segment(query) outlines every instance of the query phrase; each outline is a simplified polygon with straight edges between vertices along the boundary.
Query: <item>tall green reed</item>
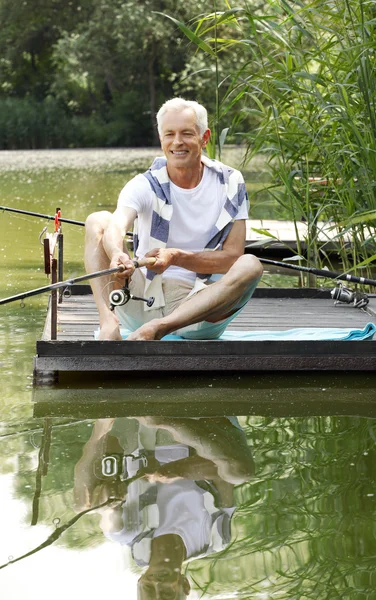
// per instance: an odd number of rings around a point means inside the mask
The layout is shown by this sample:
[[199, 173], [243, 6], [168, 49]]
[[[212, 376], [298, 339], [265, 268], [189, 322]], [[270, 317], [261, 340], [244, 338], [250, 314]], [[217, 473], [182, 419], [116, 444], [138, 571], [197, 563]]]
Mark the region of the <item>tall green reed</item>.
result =
[[[216, 87], [221, 87], [222, 95], [217, 101], [216, 122], [222, 121], [236, 108], [236, 115], [228, 125], [238, 132], [246, 142], [245, 164], [259, 153], [266, 155], [271, 175], [270, 192], [295, 224], [299, 255], [305, 250], [308, 264], [330, 263], [329, 249], [334, 246], [346, 271], [358, 268], [368, 272], [376, 258], [375, 230], [376, 224], [376, 123], [375, 24], [376, 0], [314, 0], [310, 2], [288, 2], [284, 0], [267, 0], [261, 8], [246, 0], [235, 7], [225, 2], [222, 10], [198, 18], [188, 36], [217, 68], [224, 51], [243, 57], [242, 66], [238, 71], [233, 69]], [[318, 239], [325, 234], [322, 223], [329, 223], [333, 226], [326, 244]], [[307, 234], [301, 240], [297, 224], [303, 220], [307, 227]]]

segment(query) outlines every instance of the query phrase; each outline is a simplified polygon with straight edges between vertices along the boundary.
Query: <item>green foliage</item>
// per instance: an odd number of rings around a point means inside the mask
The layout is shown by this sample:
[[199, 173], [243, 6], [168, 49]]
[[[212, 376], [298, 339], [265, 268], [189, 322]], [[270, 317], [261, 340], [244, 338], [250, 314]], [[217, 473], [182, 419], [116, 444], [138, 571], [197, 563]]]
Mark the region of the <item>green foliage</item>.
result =
[[375, 426], [374, 421], [368, 419], [341, 417], [322, 417], [303, 418], [245, 417], [241, 422], [253, 452], [256, 468], [256, 477], [236, 489], [237, 507], [232, 526], [232, 542], [222, 553], [190, 562], [186, 573], [193, 579], [196, 587], [209, 598], [218, 596], [233, 597], [235, 589], [240, 598], [277, 598], [300, 600], [331, 600], [337, 598], [372, 600], [375, 577], [371, 559], [375, 548], [373, 526], [374, 497], [369, 485], [375, 475], [373, 462]]
[[42, 102], [32, 99], [0, 98], [0, 149], [11, 149], [24, 148], [29, 149], [59, 147], [64, 147], [69, 135], [71, 125], [62, 106], [54, 98], [49, 98]]
[[[158, 106], [167, 98], [177, 94], [197, 99], [208, 107], [213, 135], [208, 150], [211, 156], [220, 156], [224, 141], [245, 141], [248, 147], [245, 162], [262, 152], [269, 162], [271, 183], [268, 192], [278, 203], [285, 218], [307, 222], [308, 237], [299, 241], [307, 246], [307, 263], [318, 264], [329, 259], [326, 245], [317, 243], [322, 221], [329, 221], [336, 225], [335, 245], [345, 270], [361, 264], [362, 274], [369, 274], [375, 253], [376, 103], [375, 56], [374, 52], [375, 0], [317, 0], [301, 2], [238, 0], [234, 6], [229, 0], [213, 0], [208, 9], [205, 1], [147, 0], [82, 1], [40, 0], [20, 5], [9, 0], [0, 1], [0, 148], [21, 148], [159, 145], [154, 122]], [[352, 236], [353, 244], [349, 247], [346, 235]]]
[[[68, 4], [62, 0], [41, 0], [20, 6], [7, 0], [0, 0], [0, 100], [16, 100], [15, 105], [6, 104], [7, 117], [15, 108], [17, 114], [7, 128], [8, 118], [3, 117], [0, 142], [2, 148], [25, 148], [79, 146], [138, 146], [159, 145], [155, 124], [155, 115], [160, 104], [166, 99], [174, 95], [173, 85], [186, 65], [188, 57], [187, 44], [183, 35], [178, 33], [175, 25], [157, 16], [156, 11], [172, 11], [182, 20], [188, 19], [204, 6], [204, 2], [189, 0], [183, 4], [172, 0], [147, 0], [143, 2], [116, 0], [73, 1]], [[43, 131], [46, 111], [56, 115], [62, 126], [60, 138]], [[51, 97], [56, 103], [52, 110], [45, 105]]]
[[54, 49], [54, 45], [61, 35], [61, 31], [71, 31], [81, 21], [85, 21], [90, 11], [91, 0], [73, 0], [68, 3], [64, 0], [37, 0], [18, 2], [11, 0], [0, 0], [0, 89], [6, 95], [21, 97], [29, 96], [41, 100], [47, 95], [53, 79], [52, 57]]
[[[220, 95], [217, 105], [216, 118], [217, 132], [223, 127], [223, 119], [231, 117], [235, 108], [237, 113], [232, 121], [232, 131], [236, 130], [248, 144], [246, 162], [259, 152], [268, 157], [273, 183], [271, 193], [293, 221], [305, 220], [308, 226], [307, 247], [308, 263], [318, 264], [322, 258], [328, 258], [325, 246], [321, 248], [318, 243], [321, 221], [331, 221], [339, 231], [334, 240], [345, 270], [358, 263], [368, 268], [367, 258], [375, 253], [376, 116], [376, 79], [374, 51], [376, 1], [340, 0], [289, 3], [284, 0], [269, 0], [262, 10], [255, 10], [254, 4], [246, 1], [243, 5], [226, 11], [207, 14], [198, 18], [193, 29], [198, 49], [210, 62], [215, 54], [214, 69], [222, 78], [217, 84]], [[239, 70], [221, 73], [222, 56], [227, 51], [240, 57]], [[349, 251], [345, 236], [349, 233], [353, 241]]]
[[45, 101], [39, 103], [36, 99], [14, 98], [0, 99], [0, 149], [15, 149], [22, 148], [26, 149], [82, 147], [144, 146], [150, 145], [152, 138], [149, 122], [146, 122], [137, 102], [138, 98], [137, 93], [131, 93], [122, 95], [102, 114], [78, 115], [69, 113], [61, 102], [52, 97], [48, 97]]

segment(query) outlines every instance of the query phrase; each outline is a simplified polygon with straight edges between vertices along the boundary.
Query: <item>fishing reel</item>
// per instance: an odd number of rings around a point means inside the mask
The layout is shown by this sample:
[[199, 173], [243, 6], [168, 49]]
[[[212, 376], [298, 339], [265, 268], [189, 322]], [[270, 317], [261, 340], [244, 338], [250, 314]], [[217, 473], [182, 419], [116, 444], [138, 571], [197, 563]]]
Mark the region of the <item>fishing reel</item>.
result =
[[139, 471], [139, 470], [148, 466], [148, 458], [146, 453], [142, 452], [143, 453], [135, 454], [123, 455], [119, 453], [105, 454], [99, 464], [99, 462], [94, 465], [94, 475], [99, 479], [107, 481], [112, 480], [117, 480], [124, 481]]
[[358, 291], [353, 291], [343, 286], [332, 289], [331, 292], [331, 296], [335, 302], [335, 305], [340, 303], [347, 304], [353, 304], [354, 307], [359, 308], [363, 308], [368, 305], [369, 301], [369, 297], [365, 293]]
[[96, 476], [100, 479], [117, 478], [121, 478], [123, 469], [122, 468], [123, 457], [119, 454], [115, 453], [113, 454], [104, 456], [101, 461], [100, 468], [94, 468], [94, 472]]
[[150, 307], [153, 306], [155, 299], [153, 296], [146, 298], [136, 296], [131, 293], [128, 287], [128, 283], [127, 281], [123, 288], [117, 290], [113, 290], [110, 294], [109, 299], [110, 305], [110, 309], [113, 311], [115, 307], [124, 305], [130, 301], [128, 300], [136, 300], [145, 302], [149, 308]]

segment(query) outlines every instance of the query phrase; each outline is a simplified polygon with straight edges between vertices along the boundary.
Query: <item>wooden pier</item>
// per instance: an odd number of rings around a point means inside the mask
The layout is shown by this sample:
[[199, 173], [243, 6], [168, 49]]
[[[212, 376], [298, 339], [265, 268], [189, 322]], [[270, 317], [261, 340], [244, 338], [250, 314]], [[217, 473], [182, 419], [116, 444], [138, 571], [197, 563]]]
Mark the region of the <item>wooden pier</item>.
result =
[[[142, 377], [142, 373], [178, 372], [250, 372], [263, 371], [376, 371], [376, 340], [352, 341], [243, 341], [173, 341], [123, 342], [95, 341], [94, 334], [98, 327], [98, 314], [89, 286], [72, 286], [70, 298], [63, 297], [57, 308], [57, 324], [56, 339], [51, 340], [51, 315], [49, 310], [42, 338], [37, 344], [34, 365], [34, 380], [36, 385], [51, 384], [71, 376], [90, 377], [95, 373], [107, 376], [139, 372]], [[334, 305], [329, 290], [311, 289], [301, 289], [259, 288], [252, 299], [228, 328], [233, 331], [278, 331], [306, 327], [363, 328], [369, 322], [376, 323], [376, 295], [370, 295], [370, 301], [366, 309], [359, 309], [347, 304]]]

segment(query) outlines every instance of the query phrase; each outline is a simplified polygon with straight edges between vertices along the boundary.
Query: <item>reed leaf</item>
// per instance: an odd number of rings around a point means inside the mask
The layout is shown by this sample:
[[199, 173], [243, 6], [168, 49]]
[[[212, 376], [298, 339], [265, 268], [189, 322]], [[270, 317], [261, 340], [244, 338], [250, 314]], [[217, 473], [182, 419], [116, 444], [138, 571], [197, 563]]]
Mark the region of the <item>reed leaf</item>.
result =
[[206, 53], [214, 57], [216, 56], [215, 51], [210, 46], [188, 27], [185, 24], [171, 16], [161, 12], [156, 11], [155, 13], [165, 17], [169, 19], [186, 35], [188, 39], [192, 42], [200, 49]]

